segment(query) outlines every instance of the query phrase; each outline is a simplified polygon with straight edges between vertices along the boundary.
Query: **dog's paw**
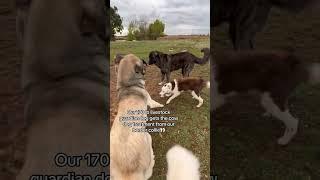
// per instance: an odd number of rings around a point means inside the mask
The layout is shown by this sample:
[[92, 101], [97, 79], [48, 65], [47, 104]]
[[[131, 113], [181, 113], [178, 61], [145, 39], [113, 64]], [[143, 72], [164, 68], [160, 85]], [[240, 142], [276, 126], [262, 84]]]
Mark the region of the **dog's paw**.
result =
[[296, 133], [297, 129], [296, 131], [296, 128], [286, 128], [285, 133], [282, 137], [277, 140], [279, 141], [277, 141], [279, 145], [287, 145], [289, 143]]
[[201, 106], [201, 103], [200, 105], [195, 106], [198, 108], [202, 107]]
[[169, 104], [170, 102], [171, 101], [167, 101], [166, 104]]
[[149, 103], [150, 108], [153, 108], [164, 107], [164, 105], [157, 102], [153, 100]]
[[164, 107], [164, 105], [159, 103], [158, 103], [154, 105], [150, 108], [160, 108]]
[[163, 82], [159, 82], [161, 83], [158, 83], [158, 85], [163, 85]]
[[271, 117], [272, 115], [272, 114], [268, 112], [265, 112], [261, 115], [264, 117]]
[[287, 145], [289, 141], [287, 137], [282, 137], [278, 139], [277, 143], [280, 145]]

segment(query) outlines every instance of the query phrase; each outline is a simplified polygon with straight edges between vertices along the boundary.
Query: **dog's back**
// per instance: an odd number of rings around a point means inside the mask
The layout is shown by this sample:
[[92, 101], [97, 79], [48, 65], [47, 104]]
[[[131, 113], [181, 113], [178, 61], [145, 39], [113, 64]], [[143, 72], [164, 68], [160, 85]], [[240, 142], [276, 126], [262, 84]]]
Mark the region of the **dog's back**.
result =
[[182, 68], [186, 65], [192, 63], [194, 63], [194, 59], [198, 58], [192, 54], [188, 52], [179, 52], [177, 53], [169, 55], [171, 56], [171, 68], [170, 70], [172, 71], [177, 70]]
[[280, 52], [270, 52], [248, 51], [241, 52], [232, 52], [220, 54], [215, 57], [212, 65], [214, 70], [214, 78], [219, 84], [219, 91], [223, 93], [230, 91], [235, 91], [242, 92], [254, 89], [262, 91], [272, 91], [273, 88], [279, 88], [279, 86], [287, 86], [283, 88], [294, 88], [296, 84], [307, 79], [307, 74], [302, 61], [297, 57], [291, 53], [279, 51]]
[[[152, 170], [154, 162], [152, 147], [152, 140], [150, 134], [147, 133], [144, 126], [133, 126], [133, 123], [142, 123], [146, 121], [147, 115], [142, 113], [137, 113], [136, 111], [142, 112], [147, 110], [147, 104], [146, 91], [144, 88], [143, 76], [145, 72], [143, 62], [137, 57], [131, 54], [124, 56], [119, 65], [119, 70], [117, 78], [117, 86], [119, 102], [117, 115], [113, 123], [110, 134], [110, 165], [111, 177], [117, 180], [147, 180], [152, 174]], [[133, 128], [144, 131], [142, 132], [135, 132]]]
[[114, 121], [110, 134], [110, 148], [111, 160], [110, 167], [111, 175], [118, 180], [145, 180], [144, 172], [150, 165], [151, 159], [149, 154], [151, 153], [147, 145], [151, 143], [144, 133], [138, 132], [132, 132], [132, 127], [131, 129], [128, 125], [124, 125], [125, 122], [131, 123], [136, 121], [127, 120], [127, 121], [121, 121], [121, 118], [128, 117], [140, 117], [143, 115], [130, 115], [126, 112], [137, 110], [148, 110], [144, 99], [139, 96], [135, 95], [130, 95], [122, 99], [119, 103], [118, 113]]
[[197, 77], [189, 77], [187, 78], [183, 78], [177, 79], [178, 86], [178, 90], [180, 91], [195, 90], [198, 92], [200, 92], [206, 85], [206, 81], [204, 79]]

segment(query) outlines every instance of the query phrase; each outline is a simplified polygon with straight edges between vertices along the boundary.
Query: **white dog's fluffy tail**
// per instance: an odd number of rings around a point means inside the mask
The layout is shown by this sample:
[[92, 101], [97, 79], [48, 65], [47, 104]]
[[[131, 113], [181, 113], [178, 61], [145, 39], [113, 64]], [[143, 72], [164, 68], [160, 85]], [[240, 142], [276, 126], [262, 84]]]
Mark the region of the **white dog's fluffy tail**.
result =
[[320, 82], [320, 63], [312, 63], [310, 64], [309, 64], [308, 68], [309, 78], [309, 82], [312, 84], [319, 84]]
[[206, 83], [206, 87], [209, 88], [210, 88], [210, 81], [207, 81]]
[[167, 180], [200, 180], [200, 175], [199, 170], [200, 164], [198, 159], [194, 156], [192, 152], [178, 145], [176, 145], [170, 149], [167, 153], [166, 158], [167, 156], [168, 169], [167, 176]]

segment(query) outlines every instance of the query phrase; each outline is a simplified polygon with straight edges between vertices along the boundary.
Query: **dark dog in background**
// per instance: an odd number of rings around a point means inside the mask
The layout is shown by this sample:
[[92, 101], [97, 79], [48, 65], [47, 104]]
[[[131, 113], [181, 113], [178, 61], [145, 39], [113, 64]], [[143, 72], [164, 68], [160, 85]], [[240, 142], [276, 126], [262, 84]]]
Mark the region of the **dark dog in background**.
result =
[[185, 52], [181, 52], [173, 54], [167, 54], [157, 51], [151, 51], [149, 54], [149, 65], [155, 64], [158, 68], [160, 68], [162, 76], [159, 85], [161, 85], [165, 82], [170, 82], [170, 73], [173, 71], [177, 70], [182, 69], [182, 73], [183, 77], [189, 77], [190, 74], [194, 67], [194, 63], [202, 65], [209, 61], [210, 55], [210, 49], [208, 48], [204, 48], [200, 51], [204, 53], [203, 58], [199, 58], [192, 54], [193, 53]]
[[239, 0], [213, 0], [214, 7], [213, 12], [213, 27], [217, 26], [225, 22], [229, 24], [229, 35], [233, 44], [234, 50], [245, 49], [254, 49], [254, 38], [257, 32], [261, 31], [265, 25], [269, 14], [272, 7], [279, 7], [279, 8], [294, 12], [299, 12], [308, 7], [313, 6], [319, 5], [319, 1], [315, 0], [249, 0], [245, 1]]
[[[126, 56], [126, 54], [119, 53], [115, 55], [114, 60], [115, 67], [115, 71], [117, 74], [119, 63], [120, 65], [120, 61], [124, 58], [122, 57]], [[147, 62], [143, 59], [140, 60], [142, 60], [144, 65], [147, 66]]]

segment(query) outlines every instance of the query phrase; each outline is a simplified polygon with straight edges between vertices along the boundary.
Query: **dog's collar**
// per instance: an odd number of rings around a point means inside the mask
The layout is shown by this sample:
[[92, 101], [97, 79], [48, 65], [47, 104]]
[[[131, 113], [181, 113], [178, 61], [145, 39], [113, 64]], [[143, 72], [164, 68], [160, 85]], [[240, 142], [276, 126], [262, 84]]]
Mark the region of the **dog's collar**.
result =
[[129, 87], [122, 87], [118, 89], [117, 88], [118, 96], [118, 101], [122, 100], [123, 98], [128, 96], [131, 95], [137, 95], [141, 97], [146, 100], [145, 94], [140, 90], [145, 90], [145, 88], [144, 87], [136, 86], [131, 86]]

